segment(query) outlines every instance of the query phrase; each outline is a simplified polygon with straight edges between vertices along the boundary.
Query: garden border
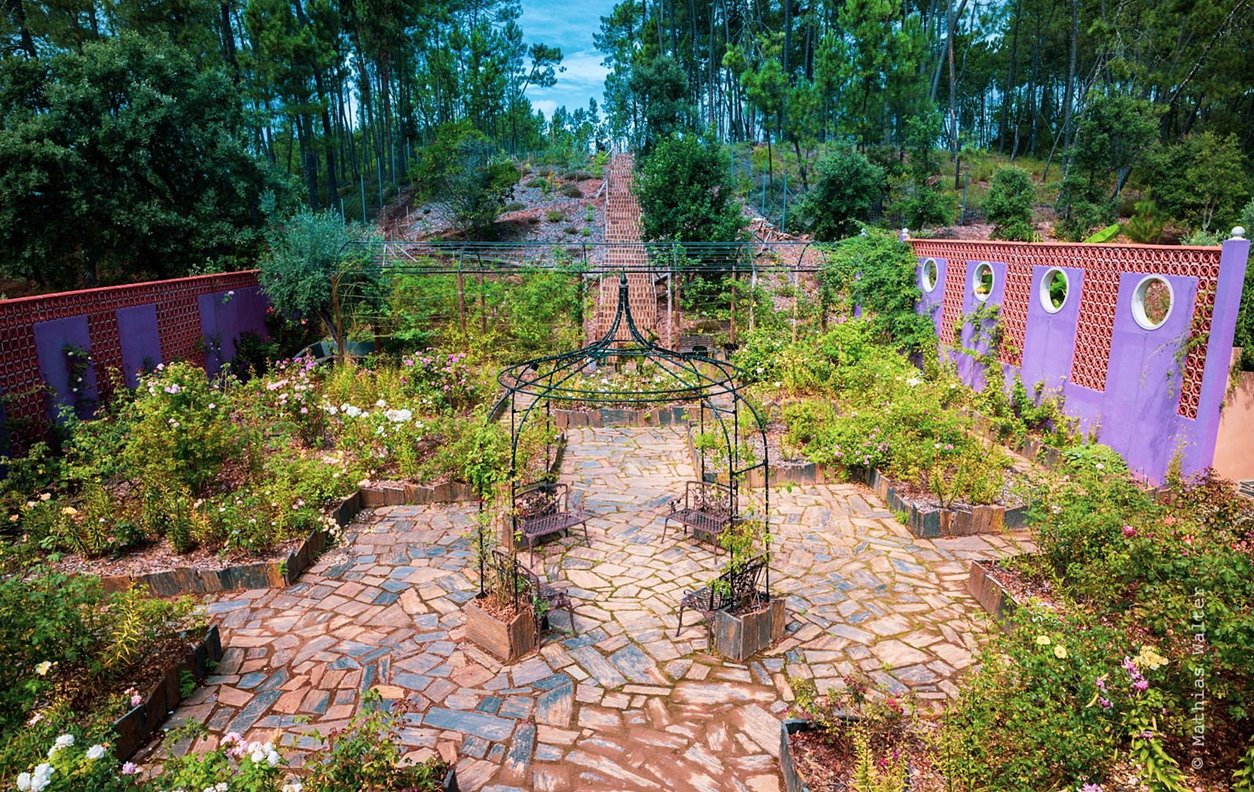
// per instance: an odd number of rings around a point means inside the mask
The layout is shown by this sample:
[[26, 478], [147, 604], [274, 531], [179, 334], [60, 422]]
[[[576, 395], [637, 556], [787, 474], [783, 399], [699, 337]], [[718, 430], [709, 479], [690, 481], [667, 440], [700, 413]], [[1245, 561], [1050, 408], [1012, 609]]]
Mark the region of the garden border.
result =
[[117, 736], [112, 751], [119, 762], [125, 762], [145, 746], [183, 699], [181, 673], [189, 670], [198, 686], [211, 671], [210, 662], [215, 663], [223, 657], [223, 650], [218, 626], [209, 627], [202, 639], [191, 645], [188, 651], [177, 663], [165, 669], [162, 680], [153, 686], [143, 697], [143, 701], [113, 722], [112, 727]]
[[970, 560], [966, 589], [979, 605], [996, 620], [1003, 630], [1008, 631], [1007, 618], [1021, 605], [1010, 592], [989, 573], [988, 566], [996, 562], [988, 560]]
[[[146, 587], [157, 596], [201, 595], [234, 590], [281, 588], [292, 584], [318, 559], [328, 546], [330, 537], [326, 529], [318, 528], [283, 560], [239, 564], [216, 570], [203, 570], [192, 567], [180, 567], [137, 575], [100, 576], [105, 592], [121, 591], [136, 585]], [[363, 509], [389, 506], [468, 502], [480, 500], [471, 485], [460, 482], [426, 485], [403, 482], [385, 482], [361, 487], [327, 512], [342, 529], [350, 524]], [[549, 468], [550, 474], [559, 469], [566, 447], [565, 434], [558, 437], [553, 461]]]
[[780, 770], [784, 780], [786, 792], [810, 792], [809, 788], [802, 780], [797, 770], [795, 760], [792, 754], [790, 736], [796, 732], [810, 731], [816, 728], [815, 724], [808, 719], [792, 718], [786, 718], [780, 720], [781, 734], [780, 741], [779, 762]]
[[[908, 500], [897, 494], [901, 483], [892, 479], [876, 468], [843, 468], [841, 473], [820, 463], [806, 462], [799, 464], [778, 465], [772, 462], [770, 473], [771, 486], [788, 485], [808, 485], [856, 481], [868, 486], [884, 501], [890, 510], [908, 515], [903, 522], [913, 535], [919, 538], [938, 538], [998, 533], [1002, 530], [1013, 530], [1027, 527], [1027, 505], [1009, 506], [998, 504], [974, 506], [969, 509], [940, 507]], [[700, 461], [690, 430], [686, 435], [686, 444], [695, 469], [700, 469]], [[752, 471], [748, 479], [748, 486], [761, 489], [762, 481], [760, 474], [755, 477]], [[707, 472], [707, 478], [717, 475]]]
[[560, 429], [582, 427], [645, 427], [690, 424], [688, 413], [690, 408], [682, 405], [671, 405], [647, 410], [642, 410], [611, 408], [601, 408], [593, 410], [552, 409], [552, 418], [555, 425]]

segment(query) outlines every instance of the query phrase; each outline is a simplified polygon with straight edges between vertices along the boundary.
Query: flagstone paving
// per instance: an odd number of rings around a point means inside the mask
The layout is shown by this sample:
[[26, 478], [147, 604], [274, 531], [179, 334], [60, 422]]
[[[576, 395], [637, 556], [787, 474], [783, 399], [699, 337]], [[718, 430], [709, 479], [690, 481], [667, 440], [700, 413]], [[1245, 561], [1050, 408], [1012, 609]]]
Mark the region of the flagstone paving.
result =
[[[205, 685], [175, 713], [175, 720], [202, 720], [211, 731], [204, 746], [231, 730], [257, 740], [276, 736], [299, 757], [354, 714], [365, 690], [376, 687], [386, 701], [407, 703], [402, 741], [418, 759], [437, 751], [458, 761], [459, 782], [464, 790], [676, 790], [765, 792], [783, 789], [777, 770], [778, 719], [793, 698], [789, 678], [812, 678], [821, 690], [837, 686], [842, 675], [858, 668], [889, 686], [913, 689], [922, 703], [936, 705], [955, 692], [954, 678], [968, 668], [988, 625], [965, 590], [967, 560], [1012, 554], [1027, 542], [1022, 534], [933, 540], [914, 539], [867, 489], [855, 484], [802, 487], [770, 493], [776, 541], [771, 590], [787, 596], [791, 619], [788, 635], [776, 648], [744, 665], [726, 662], [710, 653], [707, 630], [694, 621], [675, 637], [677, 600], [712, 576], [718, 565], [710, 551], [672, 528], [662, 543], [662, 518], [683, 481], [694, 475], [678, 429], [573, 429], [562, 472], [583, 508], [592, 514], [589, 544], [580, 535], [537, 548], [535, 565], [550, 582], [565, 584], [575, 602], [577, 633], [550, 632], [540, 653], [507, 668], [463, 640], [462, 605], [478, 588], [470, 535], [473, 505], [395, 507], [362, 514], [345, 541], [287, 589], [240, 592], [209, 599], [208, 609], [222, 625], [227, 654]], [[569, 631], [566, 614], [554, 613], [554, 627]]]

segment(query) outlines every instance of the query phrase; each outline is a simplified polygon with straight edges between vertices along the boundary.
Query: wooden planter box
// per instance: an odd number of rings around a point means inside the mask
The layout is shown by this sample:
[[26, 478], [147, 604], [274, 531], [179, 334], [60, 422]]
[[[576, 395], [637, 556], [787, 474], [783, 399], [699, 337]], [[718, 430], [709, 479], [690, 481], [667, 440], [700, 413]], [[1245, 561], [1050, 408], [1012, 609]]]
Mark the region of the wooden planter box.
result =
[[222, 647], [218, 627], [213, 625], [203, 638], [190, 647], [186, 655], [166, 670], [161, 681], [144, 694], [143, 701], [114, 722], [112, 729], [117, 736], [112, 751], [120, 763], [128, 760], [158, 731], [170, 712], [182, 701], [182, 685], [185, 671], [199, 684], [222, 656]]
[[783, 637], [787, 622], [785, 601], [781, 596], [770, 599], [767, 605], [757, 610], [735, 615], [721, 610], [714, 613], [712, 623], [715, 647], [719, 654], [736, 662], [743, 662], [757, 653], [771, 646]]
[[455, 767], [451, 767], [445, 777], [442, 783], [442, 789], [446, 792], [460, 792]]
[[538, 648], [538, 634], [534, 616], [525, 609], [508, 622], [504, 622], [478, 605], [476, 599], [468, 600], [464, 608], [466, 619], [466, 638], [509, 666]]
[[[799, 773], [791, 747], [791, 734], [809, 731], [819, 728], [812, 721], [802, 718], [791, 718], [781, 720], [781, 729], [779, 759], [781, 774], [784, 778], [785, 792], [812, 792]], [[856, 723], [860, 717], [856, 715], [843, 715], [842, 720], [847, 724]], [[907, 775], [906, 791], [911, 789], [910, 777], [914, 774], [912, 769]]]
[[1006, 629], [1007, 619], [1019, 605], [1013, 597], [989, 572], [990, 562], [974, 560], [970, 562], [967, 586], [968, 592], [981, 606], [986, 611], [995, 618], [1002, 627]]

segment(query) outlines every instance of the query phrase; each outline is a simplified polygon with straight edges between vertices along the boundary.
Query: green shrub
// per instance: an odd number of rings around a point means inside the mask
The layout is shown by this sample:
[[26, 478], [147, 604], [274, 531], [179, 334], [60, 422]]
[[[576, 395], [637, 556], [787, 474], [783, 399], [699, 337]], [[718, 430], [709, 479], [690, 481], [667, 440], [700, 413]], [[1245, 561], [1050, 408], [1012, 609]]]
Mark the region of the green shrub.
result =
[[954, 774], [968, 778], [973, 788], [1023, 791], [1049, 789], [1074, 789], [1083, 784], [1104, 782], [1123, 737], [1113, 692], [1108, 709], [1100, 703], [1098, 681], [1112, 689], [1127, 690], [1126, 676], [1119, 666], [1121, 656], [1130, 650], [1120, 633], [1041, 608], [1025, 607], [1016, 611], [1011, 632], [997, 635], [982, 656], [979, 670], [964, 681], [959, 698], [944, 716], [945, 744], [949, 750], [945, 764], [954, 767]]
[[825, 260], [818, 275], [821, 302], [825, 315], [833, 306], [849, 310], [858, 305], [868, 316], [872, 325], [881, 335], [902, 349], [914, 351], [935, 348], [935, 332], [932, 318], [915, 310], [921, 296], [916, 274], [917, 262], [910, 248], [891, 233], [875, 232], [845, 240], [827, 249]]
[[1250, 182], [1243, 151], [1236, 135], [1220, 136], [1208, 130], [1190, 135], [1176, 143], [1160, 147], [1150, 154], [1145, 170], [1147, 182], [1153, 185], [1153, 197], [1168, 217], [1182, 221], [1191, 229], [1225, 234], [1238, 221], [1243, 203], [1250, 197]]
[[1163, 220], [1158, 216], [1157, 207], [1153, 200], [1142, 200], [1135, 203], [1135, 213], [1124, 226], [1124, 231], [1133, 242], [1144, 244], [1155, 244], [1161, 241], [1164, 225]]
[[746, 222], [730, 181], [728, 154], [715, 139], [686, 135], [664, 139], [640, 163], [636, 179], [636, 191], [641, 209], [644, 239], [648, 241], [702, 242], [731, 242], [743, 239]]
[[910, 185], [895, 206], [895, 210], [901, 217], [904, 224], [911, 229], [919, 229], [938, 226], [946, 226], [954, 222], [958, 209], [956, 196], [926, 182]]
[[994, 224], [992, 238], [1021, 241], [1033, 241], [1035, 237], [1033, 219], [1036, 191], [1029, 170], [1015, 166], [1003, 166], [995, 172], [987, 195], [984, 200], [983, 208], [988, 220]]
[[553, 223], [563, 222], [566, 218], [565, 212], [560, 209], [555, 208], [546, 210], [545, 217], [548, 222]]
[[813, 185], [797, 203], [795, 211], [798, 222], [819, 240], [834, 241], [853, 235], [859, 230], [859, 223], [868, 221], [871, 211], [883, 201], [887, 191], [886, 177], [883, 169], [869, 162], [864, 155], [850, 148], [837, 148], [826, 155], [816, 163]]

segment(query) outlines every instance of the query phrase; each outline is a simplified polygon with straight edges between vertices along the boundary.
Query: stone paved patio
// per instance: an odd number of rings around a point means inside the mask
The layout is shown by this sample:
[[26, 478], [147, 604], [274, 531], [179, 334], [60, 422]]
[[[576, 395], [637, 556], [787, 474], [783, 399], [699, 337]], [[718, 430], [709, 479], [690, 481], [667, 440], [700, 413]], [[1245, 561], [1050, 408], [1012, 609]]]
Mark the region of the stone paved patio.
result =
[[[253, 739], [275, 736], [298, 752], [318, 747], [318, 735], [342, 726], [356, 710], [362, 691], [377, 686], [386, 699], [410, 702], [403, 740], [417, 759], [438, 751], [457, 760], [463, 790], [777, 790], [778, 718], [793, 697], [788, 678], [812, 677], [821, 690], [838, 684], [840, 675], [856, 668], [937, 705], [957, 690], [952, 679], [967, 667], [988, 625], [964, 590], [967, 560], [1017, 553], [1025, 535], [917, 540], [861, 485], [829, 485], [772, 492], [776, 540], [772, 590], [789, 595], [790, 635], [768, 654], [742, 666], [710, 655], [706, 629], [694, 623], [675, 638], [677, 598], [706, 581], [716, 567], [711, 552], [673, 530], [660, 540], [666, 504], [693, 473], [679, 429], [574, 429], [562, 471], [590, 513], [591, 547], [579, 535], [536, 550], [548, 581], [565, 582], [576, 603], [577, 636], [550, 631], [541, 653], [509, 668], [462, 641], [462, 605], [478, 588], [470, 539], [473, 505], [379, 509], [354, 526], [344, 547], [327, 555], [293, 587], [222, 595], [207, 606], [224, 629], [225, 661], [174, 718], [205, 721], [213, 737], [236, 730]], [[564, 613], [553, 615], [556, 628], [569, 629]]]

